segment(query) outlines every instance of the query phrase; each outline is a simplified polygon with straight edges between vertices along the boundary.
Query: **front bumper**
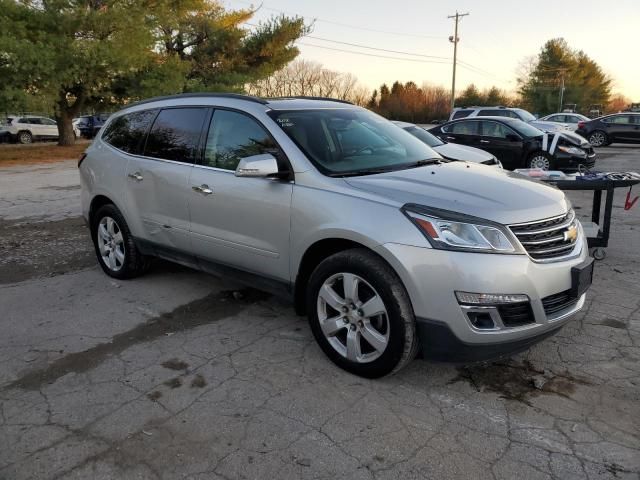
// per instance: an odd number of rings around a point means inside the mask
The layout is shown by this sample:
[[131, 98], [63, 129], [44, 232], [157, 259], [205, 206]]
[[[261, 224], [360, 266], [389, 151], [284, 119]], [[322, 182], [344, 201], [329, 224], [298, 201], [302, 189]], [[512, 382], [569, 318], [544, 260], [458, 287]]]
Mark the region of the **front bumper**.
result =
[[579, 171], [581, 165], [589, 169], [594, 168], [596, 161], [596, 156], [595, 152], [590, 152], [586, 157], [582, 156], [573, 155], [558, 151], [555, 155], [555, 168], [567, 173]]
[[[482, 360], [524, 349], [558, 330], [576, 313], [584, 306], [585, 294], [568, 306], [547, 315], [542, 300], [571, 289], [572, 285], [571, 269], [580, 264], [587, 258], [587, 247], [583, 236], [580, 240], [579, 255], [571, 259], [558, 262], [542, 263], [535, 262], [527, 255], [484, 254], [447, 251], [429, 248], [396, 244], [386, 244], [379, 247], [378, 251], [394, 268], [401, 278], [411, 298], [425, 357], [459, 361]], [[465, 309], [458, 301], [455, 295], [455, 291], [503, 294], [523, 294], [529, 297], [532, 323], [495, 330], [481, 330], [472, 325]]]

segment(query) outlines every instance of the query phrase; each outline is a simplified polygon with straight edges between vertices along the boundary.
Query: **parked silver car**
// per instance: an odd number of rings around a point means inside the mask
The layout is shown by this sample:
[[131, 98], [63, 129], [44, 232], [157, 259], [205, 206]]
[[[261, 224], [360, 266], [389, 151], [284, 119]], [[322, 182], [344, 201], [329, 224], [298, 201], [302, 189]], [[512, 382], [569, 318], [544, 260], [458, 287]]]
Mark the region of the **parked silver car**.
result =
[[487, 359], [522, 350], [559, 330], [584, 304], [593, 269], [583, 231], [562, 191], [493, 167], [465, 162], [446, 162], [426, 144], [372, 112], [346, 103], [320, 99], [261, 99], [229, 94], [195, 94], [153, 99], [127, 107], [111, 117], [79, 163], [83, 215], [90, 226], [98, 261], [106, 274], [123, 280], [144, 273], [150, 256], [158, 256], [292, 298], [299, 313], [307, 313], [313, 334], [328, 357], [343, 369], [367, 377], [378, 377], [401, 369], [421, 350], [425, 357], [466, 362]]

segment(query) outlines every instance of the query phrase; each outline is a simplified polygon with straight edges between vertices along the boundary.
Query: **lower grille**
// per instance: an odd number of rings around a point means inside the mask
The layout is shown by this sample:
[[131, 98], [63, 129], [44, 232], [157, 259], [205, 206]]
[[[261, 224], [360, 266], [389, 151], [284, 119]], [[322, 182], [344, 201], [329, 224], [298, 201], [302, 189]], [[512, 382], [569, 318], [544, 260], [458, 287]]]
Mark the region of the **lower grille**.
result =
[[532, 310], [529, 302], [519, 302], [521, 303], [502, 304], [497, 307], [499, 313], [502, 321], [505, 327], [516, 327], [535, 322]]
[[568, 308], [573, 307], [577, 303], [578, 299], [571, 296], [571, 290], [567, 290], [557, 294], [551, 295], [544, 298], [542, 300], [543, 307], [546, 314], [548, 316]]
[[574, 211], [570, 210], [567, 214], [549, 219], [521, 224], [512, 225], [509, 227], [527, 252], [533, 259], [543, 261], [565, 256], [571, 253], [577, 241], [577, 224]]

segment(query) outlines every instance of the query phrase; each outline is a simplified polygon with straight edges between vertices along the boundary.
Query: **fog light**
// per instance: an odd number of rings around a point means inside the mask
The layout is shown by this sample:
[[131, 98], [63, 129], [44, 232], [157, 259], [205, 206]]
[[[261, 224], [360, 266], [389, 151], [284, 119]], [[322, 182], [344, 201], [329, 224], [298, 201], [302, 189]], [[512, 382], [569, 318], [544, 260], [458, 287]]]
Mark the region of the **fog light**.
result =
[[494, 329], [495, 327], [494, 321], [489, 313], [475, 312], [472, 311], [467, 313], [469, 320], [473, 326], [479, 329]]
[[475, 293], [455, 291], [455, 294], [459, 303], [471, 305], [491, 305], [515, 303], [525, 302], [529, 301], [528, 296], [523, 294], [495, 294]]

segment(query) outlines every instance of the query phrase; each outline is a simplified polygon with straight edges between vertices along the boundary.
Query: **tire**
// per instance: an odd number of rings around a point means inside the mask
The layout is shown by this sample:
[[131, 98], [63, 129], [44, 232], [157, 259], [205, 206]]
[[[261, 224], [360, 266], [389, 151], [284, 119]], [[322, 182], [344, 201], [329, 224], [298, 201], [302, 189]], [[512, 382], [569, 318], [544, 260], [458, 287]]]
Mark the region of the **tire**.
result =
[[[318, 344], [331, 361], [345, 370], [365, 378], [376, 378], [399, 371], [415, 357], [418, 347], [414, 314], [409, 297], [400, 279], [390, 266], [375, 254], [365, 249], [351, 249], [334, 254], [319, 264], [311, 275], [307, 288], [306, 297], [310, 326]], [[355, 294], [345, 294], [345, 288], [356, 283]], [[366, 312], [368, 304], [370, 312]]]
[[543, 151], [539, 151], [531, 154], [528, 159], [527, 164], [527, 168], [540, 168], [543, 170], [551, 170], [553, 165], [553, 161], [550, 155]]
[[105, 273], [113, 278], [126, 279], [137, 277], [146, 271], [148, 267], [148, 259], [139, 252], [126, 222], [118, 208], [110, 203], [101, 207], [94, 216], [91, 223], [92, 237], [98, 262]]
[[596, 130], [589, 134], [588, 139], [589, 142], [592, 146], [597, 147], [607, 146], [611, 143], [608, 138], [607, 134], [604, 131]]
[[21, 144], [29, 144], [33, 143], [33, 138], [32, 134], [28, 131], [22, 131], [18, 133], [17, 138], [18, 142]]

